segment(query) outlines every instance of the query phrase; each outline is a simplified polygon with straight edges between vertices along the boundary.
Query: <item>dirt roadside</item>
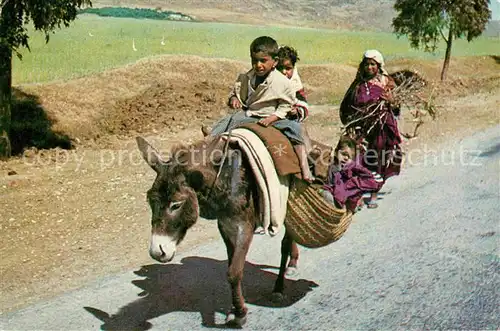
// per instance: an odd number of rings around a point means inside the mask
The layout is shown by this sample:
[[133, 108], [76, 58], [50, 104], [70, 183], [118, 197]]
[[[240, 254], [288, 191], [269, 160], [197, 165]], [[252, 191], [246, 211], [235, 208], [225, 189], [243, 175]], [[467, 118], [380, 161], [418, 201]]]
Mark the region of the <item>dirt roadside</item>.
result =
[[[154, 178], [154, 172], [141, 160], [131, 136], [138, 133], [129, 132], [113, 140], [113, 144], [96, 146], [83, 145], [74, 150], [28, 151], [22, 156], [0, 164], [0, 229], [1, 233], [0, 254], [0, 271], [1, 285], [0, 312], [4, 313], [81, 286], [100, 277], [130, 269], [142, 264], [151, 263], [147, 251], [149, 235], [149, 210], [145, 200], [145, 193]], [[480, 89], [467, 86], [453, 90], [439, 101], [441, 112], [435, 121], [424, 124], [417, 138], [404, 142], [407, 150], [437, 145], [448, 140], [456, 140], [488, 127], [499, 124], [500, 114], [500, 86], [497, 79]], [[214, 120], [205, 118], [195, 122], [185, 122], [176, 130], [160, 130], [156, 127], [141, 127], [140, 132], [164, 153], [176, 142], [189, 143], [201, 138], [198, 123]], [[313, 108], [307, 127], [312, 137], [325, 143], [334, 144], [341, 129], [335, 106], [325, 104]], [[211, 240], [219, 240], [215, 223], [201, 220], [189, 233], [179, 249]], [[405, 113], [402, 124], [402, 132], [413, 129], [412, 118], [409, 113]], [[305, 81], [310, 76], [306, 68], [304, 72]]]

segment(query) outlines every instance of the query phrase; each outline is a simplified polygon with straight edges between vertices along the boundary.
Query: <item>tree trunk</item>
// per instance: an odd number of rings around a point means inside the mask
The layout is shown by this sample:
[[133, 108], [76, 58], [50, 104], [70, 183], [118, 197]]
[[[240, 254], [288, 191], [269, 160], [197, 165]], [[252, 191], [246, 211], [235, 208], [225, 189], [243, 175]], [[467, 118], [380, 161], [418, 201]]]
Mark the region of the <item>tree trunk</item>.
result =
[[11, 83], [12, 61], [12, 50], [7, 46], [0, 44], [0, 160], [5, 160], [11, 156], [11, 149], [9, 136], [11, 117]]
[[[0, 42], [0, 156], [0, 160], [5, 160], [11, 156], [11, 147], [9, 137], [11, 118], [11, 93], [12, 71], [12, 49], [7, 45]], [[0, 28], [4, 33], [8, 33], [7, 19], [4, 18], [11, 13], [8, 11], [10, 7], [8, 1], [1, 13], [0, 20]], [[0, 41], [2, 40], [1, 35], [0, 37]]]
[[447, 45], [446, 50], [445, 57], [441, 74], [441, 81], [445, 81], [447, 73], [449, 65], [451, 55], [451, 51], [453, 39], [453, 29], [450, 25], [448, 37], [446, 41]]

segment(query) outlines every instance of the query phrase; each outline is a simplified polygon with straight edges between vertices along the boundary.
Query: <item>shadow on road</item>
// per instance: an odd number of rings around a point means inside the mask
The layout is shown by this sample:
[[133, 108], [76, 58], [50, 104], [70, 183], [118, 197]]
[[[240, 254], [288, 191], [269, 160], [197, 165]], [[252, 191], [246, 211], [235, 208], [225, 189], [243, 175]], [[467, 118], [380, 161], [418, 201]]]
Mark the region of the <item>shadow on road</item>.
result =
[[491, 147], [487, 150], [483, 152], [480, 153], [479, 157], [488, 157], [495, 156], [500, 153], [500, 143], [497, 144]]
[[[131, 282], [143, 291], [137, 295], [141, 298], [121, 307], [117, 313], [112, 315], [96, 308], [90, 307], [83, 307], [89, 312], [104, 323], [100, 328], [104, 330], [148, 330], [153, 326], [148, 320], [173, 312], [200, 312], [203, 326], [225, 328], [223, 324], [216, 324], [215, 319], [216, 312], [225, 314], [231, 308], [230, 293], [229, 285], [226, 278], [227, 268], [227, 261], [216, 260], [208, 258], [192, 256], [181, 259], [181, 264], [155, 264], [143, 266], [140, 270], [133, 272], [137, 275], [146, 278]], [[278, 304], [274, 303], [270, 300], [271, 294], [277, 274], [264, 270], [274, 268], [266, 265], [255, 265], [247, 262], [245, 266], [243, 290], [247, 303], [267, 307], [289, 307], [301, 299], [318, 284], [307, 280], [285, 280], [284, 300]]]

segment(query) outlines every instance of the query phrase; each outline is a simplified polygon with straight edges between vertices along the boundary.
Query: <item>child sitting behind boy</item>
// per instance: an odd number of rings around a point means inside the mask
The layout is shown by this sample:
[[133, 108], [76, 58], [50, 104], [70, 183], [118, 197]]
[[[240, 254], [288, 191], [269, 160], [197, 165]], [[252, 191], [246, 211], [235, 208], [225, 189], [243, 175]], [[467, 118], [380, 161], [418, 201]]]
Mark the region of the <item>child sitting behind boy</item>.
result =
[[341, 208], [344, 206], [353, 212], [357, 210], [358, 202], [361, 200], [363, 193], [377, 191], [382, 183], [381, 181], [376, 179], [371, 172], [362, 165], [361, 158], [357, 151], [357, 141], [348, 136], [342, 136], [339, 141], [335, 150], [333, 160], [329, 167], [327, 182], [321, 191], [324, 198], [331, 203], [335, 204], [336, 207]]
[[257, 123], [266, 127], [271, 125], [285, 134], [292, 143], [299, 160], [303, 179], [309, 182], [314, 180], [309, 168], [304, 140], [300, 123], [286, 118], [295, 103], [295, 93], [289, 80], [275, 69], [278, 63], [278, 43], [272, 38], [265, 35], [254, 40], [250, 46], [250, 52], [252, 64], [252, 69], [244, 74], [240, 74], [229, 97], [228, 104], [232, 109], [242, 109], [231, 115], [226, 116], [216, 123], [212, 129], [210, 135], [215, 136], [223, 133], [245, 123]]
[[279, 48], [278, 55], [278, 61], [277, 70], [279, 71], [289, 79], [291, 83], [297, 99], [292, 108], [292, 111], [287, 118], [302, 122], [307, 118], [309, 114], [306, 94], [301, 80], [296, 67], [296, 62], [300, 60], [297, 50], [292, 47], [284, 45]]

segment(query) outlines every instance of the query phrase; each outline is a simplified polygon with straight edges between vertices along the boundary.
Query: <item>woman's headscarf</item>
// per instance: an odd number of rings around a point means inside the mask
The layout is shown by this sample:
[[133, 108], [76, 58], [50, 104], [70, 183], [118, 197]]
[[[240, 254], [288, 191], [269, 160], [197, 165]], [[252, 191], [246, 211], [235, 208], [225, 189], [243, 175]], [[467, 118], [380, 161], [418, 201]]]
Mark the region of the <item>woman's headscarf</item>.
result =
[[375, 61], [379, 64], [381, 73], [385, 75], [388, 75], [388, 73], [385, 68], [384, 58], [380, 52], [376, 50], [367, 50], [363, 55], [363, 60], [366, 59], [372, 59]]

